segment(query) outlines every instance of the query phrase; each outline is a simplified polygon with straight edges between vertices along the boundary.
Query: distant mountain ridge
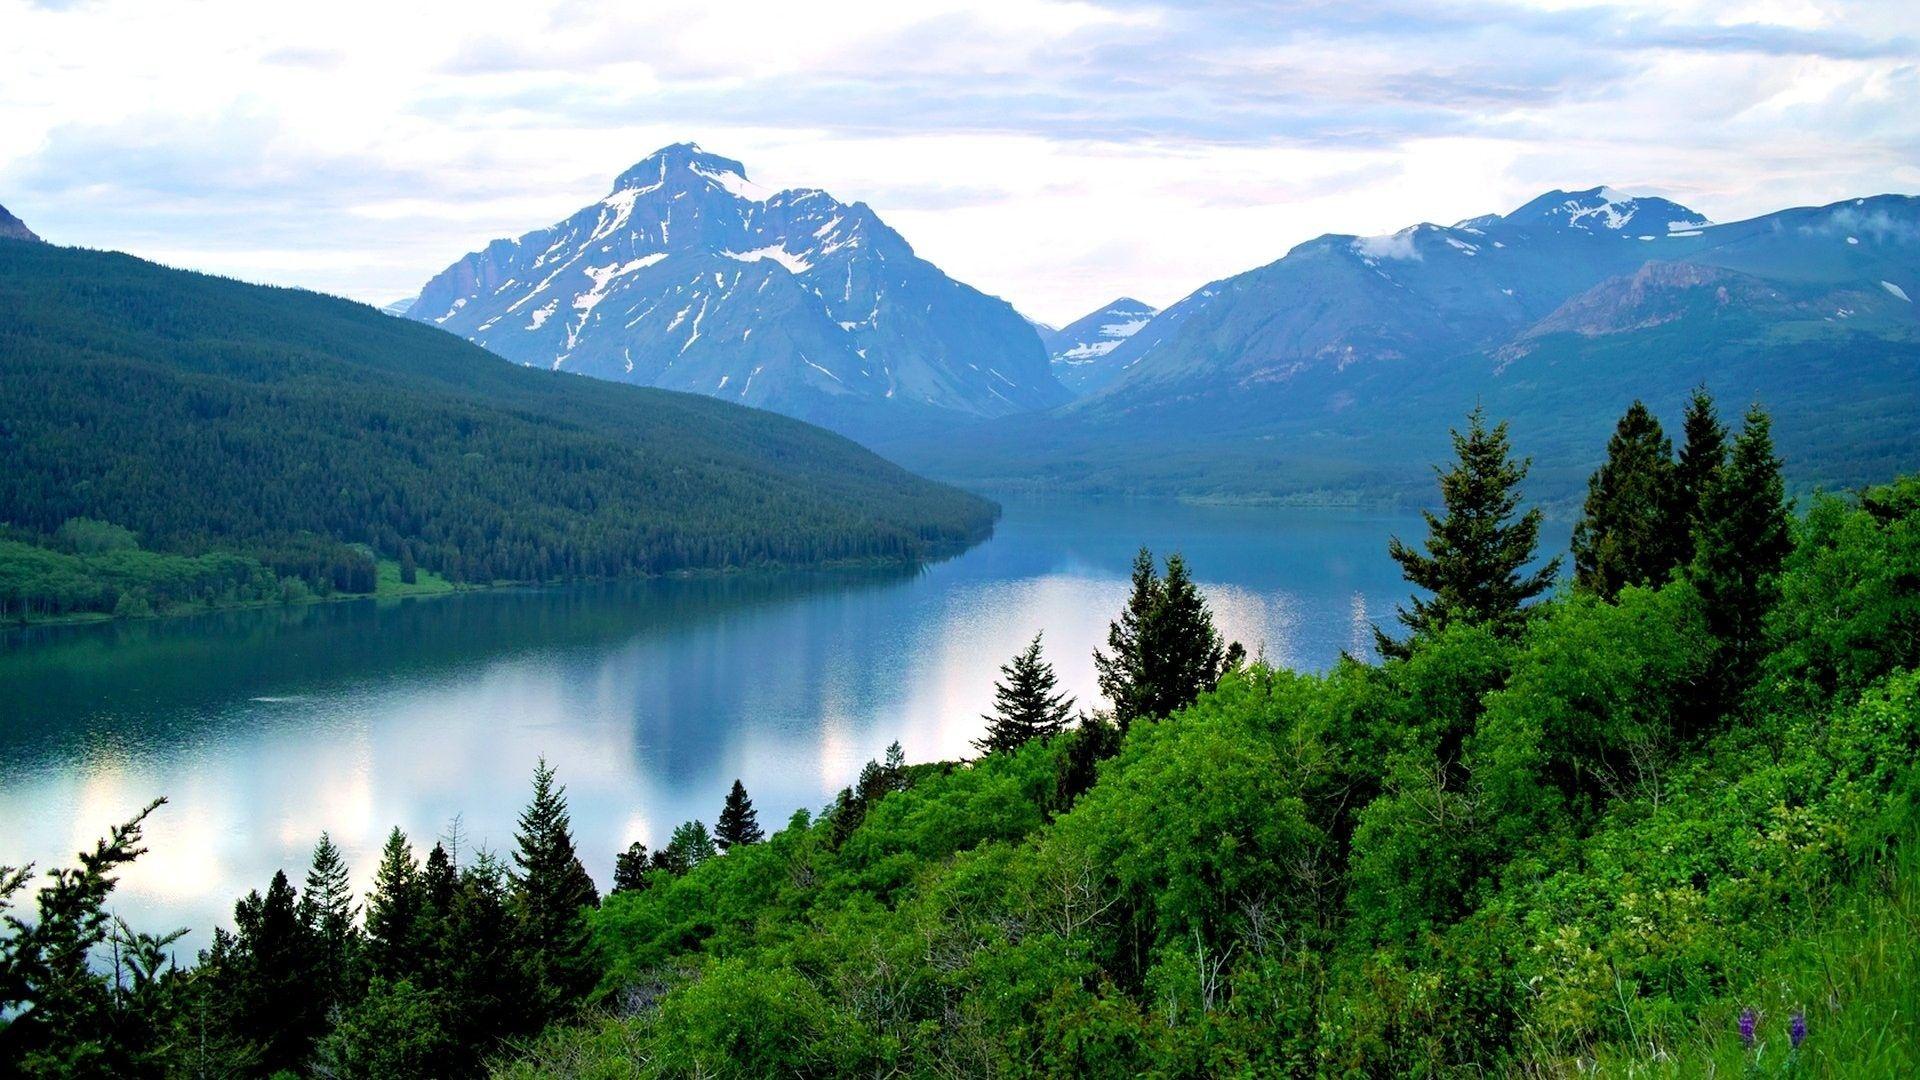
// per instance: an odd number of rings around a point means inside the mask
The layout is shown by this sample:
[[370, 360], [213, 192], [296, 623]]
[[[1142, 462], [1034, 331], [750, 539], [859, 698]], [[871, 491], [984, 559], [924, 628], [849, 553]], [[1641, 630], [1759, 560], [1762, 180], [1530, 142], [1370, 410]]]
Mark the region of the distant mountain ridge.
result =
[[33, 241], [41, 241], [40, 237], [30, 230], [21, 219], [9, 212], [4, 206], [0, 206], [0, 238]]
[[1058, 329], [1041, 327], [1041, 337], [1048, 350], [1053, 371], [1062, 384], [1080, 396], [1110, 384], [1118, 369], [1107, 362], [1108, 355], [1150, 322], [1158, 309], [1129, 297], [1122, 297]]
[[1477, 402], [1514, 419], [1516, 437], [1540, 458], [1535, 480], [1558, 496], [1572, 494], [1613, 419], [1637, 395], [1672, 413], [1692, 385], [1709, 382], [1733, 412], [1758, 399], [1775, 411], [1780, 437], [1802, 482], [1840, 484], [1878, 480], [1920, 464], [1920, 317], [1920, 198], [1885, 194], [1718, 224], [1673, 201], [1597, 188], [1548, 192], [1514, 210], [1443, 226], [1424, 222], [1384, 236], [1324, 235], [1298, 245], [1273, 263], [1205, 285], [1158, 314], [1101, 358], [1113, 379], [1053, 414], [985, 424], [949, 450], [903, 443], [881, 447], [899, 459], [957, 481], [996, 487], [1062, 486], [1141, 494], [1322, 501], [1368, 492], [1396, 499], [1425, 496], [1424, 463], [1445, 454], [1445, 430]]
[[952, 422], [1049, 408], [1069, 398], [1051, 373], [1038, 334], [1009, 304], [953, 280], [924, 260], [864, 203], [843, 203], [815, 188], [769, 192], [750, 182], [741, 163], [684, 143], [662, 148], [619, 175], [608, 195], [554, 226], [493, 243], [459, 260], [428, 282], [406, 315], [451, 331], [519, 363], [634, 383], [690, 391], [773, 410], [855, 434], [950, 426]]

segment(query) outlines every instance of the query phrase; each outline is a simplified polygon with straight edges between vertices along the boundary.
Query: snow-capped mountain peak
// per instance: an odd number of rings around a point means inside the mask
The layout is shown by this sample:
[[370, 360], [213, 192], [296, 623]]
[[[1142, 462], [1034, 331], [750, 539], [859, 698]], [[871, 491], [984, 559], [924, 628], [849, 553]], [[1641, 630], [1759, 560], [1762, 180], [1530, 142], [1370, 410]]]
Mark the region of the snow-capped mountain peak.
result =
[[1112, 375], [1105, 361], [1108, 355], [1145, 327], [1157, 313], [1157, 309], [1131, 297], [1122, 297], [1057, 330], [1043, 330], [1042, 337], [1047, 346], [1055, 375], [1065, 386], [1082, 392], [1104, 385]]
[[818, 188], [768, 191], [750, 181], [742, 163], [681, 142], [659, 149], [619, 174], [609, 194], [556, 224], [473, 252], [432, 279], [408, 312], [522, 363], [721, 396], [862, 432], [877, 418], [896, 411], [991, 416], [1049, 406], [1065, 399], [1033, 331], [1007, 304], [954, 282], [922, 259], [864, 203], [843, 203]]
[[1669, 200], [1653, 196], [1634, 196], [1605, 185], [1577, 192], [1558, 190], [1547, 192], [1502, 218], [1504, 222], [1517, 225], [1542, 224], [1595, 234], [1657, 235], [1703, 228], [1710, 224], [1702, 215]]

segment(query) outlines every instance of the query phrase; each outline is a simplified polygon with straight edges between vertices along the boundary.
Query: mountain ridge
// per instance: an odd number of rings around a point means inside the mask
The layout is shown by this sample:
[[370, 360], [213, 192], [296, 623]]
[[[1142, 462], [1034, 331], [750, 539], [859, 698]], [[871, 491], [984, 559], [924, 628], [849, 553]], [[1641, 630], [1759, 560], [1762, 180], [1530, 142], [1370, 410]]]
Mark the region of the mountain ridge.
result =
[[678, 142], [621, 171], [607, 195], [553, 226], [493, 242], [453, 263], [429, 281], [406, 315], [458, 334], [519, 363], [728, 398], [858, 434], [906, 427], [939, 428], [963, 418], [991, 417], [1052, 407], [1069, 396], [1052, 375], [1037, 331], [1006, 302], [959, 283], [916, 255], [910, 244], [863, 202], [844, 203], [813, 187], [769, 192], [749, 180], [742, 163]]
[[1674, 413], [1690, 387], [1706, 381], [1735, 409], [1757, 399], [1772, 407], [1801, 484], [1847, 485], [1878, 480], [1920, 462], [1920, 439], [1908, 418], [1920, 410], [1920, 322], [1911, 299], [1920, 295], [1920, 198], [1900, 195], [1861, 197], [1718, 224], [1674, 201], [1598, 188], [1544, 193], [1508, 213], [1469, 218], [1451, 227], [1422, 222], [1382, 236], [1328, 233], [1297, 244], [1275, 261], [1204, 285], [1162, 311], [1102, 359], [1116, 372], [1110, 383], [1049, 414], [991, 421], [946, 448], [882, 442], [883, 452], [950, 480], [998, 490], [1055, 488], [1228, 500], [1418, 501], [1429, 489], [1425, 465], [1448, 452], [1441, 434], [1478, 402], [1514, 422], [1540, 451], [1536, 480], [1549, 498], [1573, 498], [1610, 421], [1636, 396]]

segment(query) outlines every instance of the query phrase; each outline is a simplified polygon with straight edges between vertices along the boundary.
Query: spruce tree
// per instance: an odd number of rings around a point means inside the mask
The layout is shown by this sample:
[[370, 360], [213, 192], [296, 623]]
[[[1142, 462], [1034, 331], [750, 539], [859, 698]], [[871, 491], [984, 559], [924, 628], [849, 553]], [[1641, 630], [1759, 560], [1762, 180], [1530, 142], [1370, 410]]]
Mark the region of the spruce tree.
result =
[[324, 831], [315, 848], [300, 901], [299, 916], [316, 948], [315, 991], [329, 1005], [342, 1001], [349, 995], [352, 971], [360, 949], [360, 935], [355, 923], [355, 909], [348, 870], [340, 851]]
[[[1416, 638], [1439, 631], [1456, 622], [1488, 624], [1501, 634], [1516, 635], [1527, 619], [1523, 604], [1549, 588], [1560, 565], [1557, 557], [1530, 575], [1521, 572], [1535, 555], [1541, 518], [1537, 508], [1518, 515], [1519, 487], [1531, 463], [1511, 459], [1506, 422], [1487, 428], [1483, 408], [1475, 407], [1464, 434], [1457, 429], [1452, 433], [1457, 460], [1452, 469], [1437, 474], [1446, 516], [1423, 512], [1429, 532], [1424, 554], [1393, 537], [1388, 548], [1408, 581], [1432, 594], [1430, 599], [1413, 598], [1411, 610], [1401, 609], [1399, 619]], [[1397, 642], [1376, 628], [1376, 646], [1387, 657], [1408, 656], [1412, 642]]]
[[1239, 643], [1225, 643], [1214, 624], [1211, 611], [1193, 580], [1182, 555], [1176, 553], [1166, 560], [1159, 608], [1155, 615], [1153, 640], [1156, 693], [1152, 715], [1165, 716], [1189, 704], [1202, 693], [1213, 691], [1226, 671], [1239, 665], [1245, 654]]
[[725, 801], [722, 812], [717, 820], [714, 838], [722, 850], [729, 851], [738, 846], [762, 842], [766, 836], [757, 823], [757, 817], [751, 801], [741, 781], [736, 778]]
[[1706, 490], [1695, 535], [1696, 547], [1689, 575], [1700, 595], [1708, 627], [1720, 644], [1717, 709], [1729, 706], [1750, 682], [1763, 646], [1763, 621], [1778, 595], [1777, 577], [1791, 546], [1790, 524], [1779, 460], [1774, 453], [1768, 415], [1756, 404], [1748, 412], [1729, 459]]
[[1131, 588], [1127, 603], [1119, 617], [1110, 624], [1107, 641], [1110, 653], [1094, 652], [1100, 692], [1113, 703], [1115, 720], [1123, 732], [1134, 718], [1150, 715], [1151, 677], [1148, 667], [1154, 615], [1160, 605], [1163, 589], [1151, 552], [1144, 545], [1136, 555], [1132, 568]]
[[645, 843], [635, 841], [624, 851], [617, 854], [613, 879], [612, 893], [642, 890], [647, 886], [646, 875], [650, 868], [648, 852]]
[[411, 978], [420, 973], [422, 958], [420, 924], [424, 899], [419, 866], [405, 834], [395, 826], [384, 846], [372, 889], [367, 897], [365, 922], [367, 975], [394, 981]]
[[1704, 498], [1726, 457], [1726, 430], [1719, 420], [1712, 397], [1703, 385], [1693, 392], [1686, 410], [1683, 423], [1683, 444], [1675, 467], [1671, 501], [1668, 510], [1670, 542], [1677, 564], [1689, 563], [1695, 550], [1695, 535]]
[[1207, 606], [1189, 574], [1183, 559], [1177, 554], [1167, 560], [1165, 578], [1156, 574], [1152, 553], [1143, 547], [1134, 559], [1131, 592], [1120, 618], [1110, 624], [1107, 652], [1096, 650], [1095, 659], [1101, 691], [1114, 705], [1114, 718], [1122, 733], [1136, 718], [1168, 716], [1215, 687], [1225, 671], [1239, 662], [1245, 652], [1238, 644], [1224, 645]]
[[463, 1050], [467, 1074], [478, 1075], [480, 1058], [504, 1037], [535, 1035], [541, 1018], [530, 1013], [525, 1006], [533, 996], [525, 969], [514, 962], [515, 937], [507, 870], [493, 854], [482, 851], [462, 870], [445, 919], [444, 930], [447, 947], [442, 978], [448, 1024], [455, 1030], [454, 1043]]
[[283, 871], [276, 871], [265, 896], [254, 890], [236, 904], [233, 947], [219, 973], [228, 983], [224, 996], [224, 1026], [255, 1049], [254, 1059], [260, 1072], [268, 1075], [300, 1067], [325, 1028], [327, 1001], [312, 991], [319, 956], [315, 941], [299, 917], [296, 894]]
[[1655, 416], [1637, 399], [1620, 419], [1607, 448], [1607, 459], [1590, 478], [1583, 513], [1572, 533], [1572, 546], [1577, 586], [1610, 601], [1626, 586], [1661, 583], [1685, 555], [1672, 544], [1669, 518], [1674, 497], [1674, 467], [1671, 444]]
[[513, 893], [513, 905], [521, 948], [522, 966], [533, 981], [547, 1019], [567, 1014], [592, 989], [598, 978], [590, 956], [586, 909], [598, 905], [598, 892], [576, 854], [563, 787], [555, 783], [555, 774], [542, 758], [535, 769], [533, 798], [519, 817], [515, 862], [519, 869]]
[[995, 684], [995, 713], [983, 717], [988, 723], [986, 734], [972, 744], [983, 753], [1013, 750], [1035, 738], [1049, 738], [1063, 730], [1073, 707], [1072, 697], [1056, 692], [1057, 681], [1053, 667], [1041, 658], [1042, 635], [1037, 633], [1026, 648], [1001, 667], [1002, 679]]

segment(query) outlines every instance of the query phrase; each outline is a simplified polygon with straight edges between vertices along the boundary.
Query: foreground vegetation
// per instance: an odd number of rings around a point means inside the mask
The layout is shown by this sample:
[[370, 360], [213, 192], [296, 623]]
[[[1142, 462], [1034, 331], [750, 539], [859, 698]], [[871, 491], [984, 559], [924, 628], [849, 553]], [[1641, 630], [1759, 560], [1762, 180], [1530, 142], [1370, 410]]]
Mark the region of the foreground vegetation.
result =
[[[114, 866], [137, 851], [137, 825], [41, 891], [37, 924], [15, 921], [0, 957], [0, 1002], [18, 1010], [0, 1050], [32, 1075], [218, 1075], [777, 1076], [1697, 1075], [1913, 1076], [1920, 1068], [1914, 933], [1920, 872], [1920, 478], [1787, 511], [1764, 413], [1730, 439], [1700, 395], [1678, 455], [1646, 415], [1624, 417], [1575, 535], [1572, 588], [1548, 597], [1503, 429], [1471, 419], [1424, 546], [1395, 543], [1394, 554], [1423, 589], [1381, 664], [1348, 658], [1319, 676], [1251, 664], [1219, 636], [1181, 561], [1143, 558], [1098, 664], [1110, 710], [1071, 724], [1037, 641], [1007, 665], [977, 761], [908, 765], [896, 749], [825, 807], [764, 836], [743, 787], [730, 792], [715, 832], [690, 821], [660, 851], [629, 850], [604, 901], [574, 855], [561, 792], [542, 767], [511, 865], [436, 845], [422, 862], [396, 831], [360, 918], [324, 841], [302, 893], [278, 876], [191, 970], [172, 968], [159, 941], [108, 924], [99, 912]], [[118, 963], [105, 977], [82, 957], [104, 941]]]
[[[295, 585], [313, 594], [374, 592], [380, 559], [466, 585], [865, 560], [909, 560], [986, 535], [996, 515], [990, 502], [911, 475], [841, 437], [789, 419], [692, 395], [610, 384], [514, 366], [456, 337], [343, 300], [176, 271], [121, 255], [0, 239], [0, 401], [0, 525], [0, 618], [114, 611], [121, 593], [163, 590], [258, 599]], [[123, 530], [147, 555], [131, 570], [50, 558], [75, 552], [60, 533], [76, 520]], [[166, 563], [161, 556], [217, 560], [209, 565]]]

